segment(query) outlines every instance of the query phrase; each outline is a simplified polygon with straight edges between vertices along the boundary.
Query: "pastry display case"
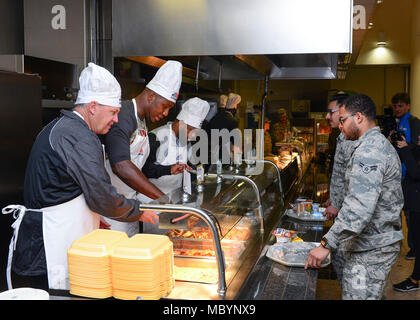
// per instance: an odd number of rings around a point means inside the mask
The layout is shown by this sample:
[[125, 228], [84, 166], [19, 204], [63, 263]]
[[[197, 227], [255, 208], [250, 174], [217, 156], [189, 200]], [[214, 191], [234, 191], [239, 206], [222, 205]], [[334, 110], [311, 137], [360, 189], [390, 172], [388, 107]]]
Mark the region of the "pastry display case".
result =
[[315, 154], [316, 150], [317, 136], [316, 123], [315, 119], [307, 118], [292, 118], [290, 121], [290, 125], [293, 136], [293, 141], [299, 141], [305, 144], [304, 152], [303, 152], [305, 156], [312, 158]]
[[266, 155], [265, 159], [274, 163], [282, 170], [286, 170], [296, 160], [299, 168], [299, 177], [302, 177], [311, 160], [315, 154], [315, 150], [317, 135], [315, 123], [315, 119], [297, 119], [291, 119], [290, 124], [291, 128], [285, 140], [281, 142], [275, 142], [272, 155]]
[[177, 283], [167, 299], [234, 299], [265, 244], [272, 230], [283, 214], [283, 201], [281, 172], [275, 164], [269, 161], [256, 160], [253, 164], [248, 164], [233, 168], [227, 168], [219, 173], [208, 171], [203, 182], [192, 182], [191, 194], [184, 192], [183, 188], [179, 188], [164, 196], [148, 204], [142, 204], [139, 210], [153, 210], [159, 212], [159, 233], [167, 235], [173, 243], [174, 253], [174, 276]]
[[331, 127], [328, 123], [328, 122], [325, 118], [317, 118], [315, 119], [316, 123], [317, 140], [316, 148], [316, 152], [319, 153], [323, 153], [327, 152], [328, 148], [328, 139], [329, 135], [332, 132]]

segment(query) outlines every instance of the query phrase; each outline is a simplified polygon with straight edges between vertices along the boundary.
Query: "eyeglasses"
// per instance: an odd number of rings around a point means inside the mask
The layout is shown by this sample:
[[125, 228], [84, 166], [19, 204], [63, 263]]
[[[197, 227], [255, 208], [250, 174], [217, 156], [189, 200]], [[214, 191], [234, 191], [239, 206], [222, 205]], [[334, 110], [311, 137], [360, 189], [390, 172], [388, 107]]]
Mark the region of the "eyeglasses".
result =
[[352, 114], [344, 117], [340, 117], [339, 120], [340, 124], [343, 125], [344, 121], [347, 119], [356, 115], [356, 113], [354, 113]]
[[327, 114], [331, 115], [336, 112], [340, 110], [338, 109], [328, 109]]

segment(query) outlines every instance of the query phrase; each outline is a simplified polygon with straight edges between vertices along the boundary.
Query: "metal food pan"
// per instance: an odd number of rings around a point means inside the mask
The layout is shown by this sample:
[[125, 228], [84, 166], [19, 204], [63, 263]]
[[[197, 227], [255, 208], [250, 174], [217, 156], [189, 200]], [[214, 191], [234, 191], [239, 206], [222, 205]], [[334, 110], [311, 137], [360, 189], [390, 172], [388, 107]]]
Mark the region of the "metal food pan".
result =
[[[216, 274], [218, 271], [217, 264], [214, 258], [213, 260], [210, 259], [198, 259], [190, 257], [181, 257], [183, 258], [179, 260], [177, 256], [174, 260], [174, 265], [178, 267], [183, 267], [194, 268], [201, 269], [199, 268], [206, 269], [210, 268], [214, 270], [215, 270]], [[199, 281], [184, 279], [179, 279], [175, 278], [176, 281], [188, 282], [208, 284], [214, 284], [218, 282], [218, 279], [214, 282], [206, 281]], [[227, 275], [231, 272], [228, 267], [230, 263], [227, 263], [226, 275]]]
[[[189, 239], [181, 238], [177, 239], [173, 238], [170, 238], [174, 245], [174, 257], [185, 258], [189, 258], [209, 260], [215, 260], [215, 256], [204, 256], [196, 255], [198, 256], [189, 255], [185, 254], [185, 255], [175, 253], [175, 250], [197, 250], [202, 251], [207, 250], [211, 250], [215, 253], [214, 244], [212, 240], [202, 241], [202, 239]], [[245, 241], [226, 240], [222, 240], [221, 244], [225, 259], [230, 260], [235, 260], [236, 257], [238, 257], [245, 251], [247, 242]]]

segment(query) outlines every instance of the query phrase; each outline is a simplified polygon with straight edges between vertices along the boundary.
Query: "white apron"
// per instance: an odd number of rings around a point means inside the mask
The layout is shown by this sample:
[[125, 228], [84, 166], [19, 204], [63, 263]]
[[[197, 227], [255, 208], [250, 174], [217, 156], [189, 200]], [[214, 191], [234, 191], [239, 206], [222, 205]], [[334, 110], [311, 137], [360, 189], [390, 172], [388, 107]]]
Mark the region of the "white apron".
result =
[[12, 225], [14, 232], [9, 247], [9, 252], [7, 268], [7, 278], [8, 290], [12, 289], [11, 274], [11, 266], [13, 257], [13, 253], [16, 248], [16, 243], [18, 238], [19, 228], [26, 211], [31, 210], [39, 212], [31, 212], [28, 214], [42, 214], [43, 239], [47, 266], [48, 283], [50, 289], [65, 290], [70, 290], [68, 272], [67, 251], [75, 240], [85, 235], [94, 230], [99, 228], [100, 216], [89, 209], [82, 194], [76, 198], [63, 204], [40, 209], [28, 209], [23, 206], [17, 205], [12, 205], [5, 207], [2, 211], [3, 214], [13, 213], [13, 215], [16, 220]]
[[[157, 151], [156, 158], [156, 163], [160, 165], [171, 166], [177, 163], [187, 163], [188, 152], [186, 147], [180, 147], [176, 136], [172, 129], [172, 123], [168, 122], [165, 126], [160, 127], [152, 131], [156, 135], [157, 139], [161, 143]], [[182, 173], [175, 175], [167, 175], [156, 178], [150, 178], [149, 181], [151, 182], [165, 194], [167, 194], [177, 188], [182, 187], [183, 175]], [[138, 194], [137, 197], [142, 203], [148, 203], [154, 200], [142, 194]]]
[[[130, 155], [132, 163], [141, 170], [150, 152], [150, 149], [147, 130], [145, 122], [138, 118], [136, 100], [132, 99], [134, 107], [134, 111], [138, 125], [137, 129], [133, 134], [130, 140]], [[105, 167], [111, 179], [112, 185], [116, 187], [118, 193], [123, 195], [129, 199], [135, 199], [137, 192], [125, 183], [117, 176], [113, 172], [109, 160], [105, 160]], [[110, 229], [120, 231], [126, 232], [128, 236], [133, 236], [139, 232], [139, 221], [131, 222], [122, 222], [104, 217], [106, 223], [110, 224]]]
[[[156, 135], [157, 139], [161, 144], [156, 152], [156, 162], [161, 165], [173, 165], [177, 163], [187, 163], [187, 147], [182, 148], [178, 146], [178, 140], [172, 129], [172, 123], [168, 122], [165, 126], [160, 127], [152, 131]], [[156, 178], [150, 178], [149, 180], [165, 194], [167, 194], [177, 188], [182, 187], [183, 175], [182, 173], [175, 175], [167, 175]], [[148, 224], [143, 224], [143, 233], [163, 234], [167, 232], [167, 230], [159, 229], [158, 225]], [[146, 204], [154, 200], [142, 194], [137, 194], [137, 199]]]

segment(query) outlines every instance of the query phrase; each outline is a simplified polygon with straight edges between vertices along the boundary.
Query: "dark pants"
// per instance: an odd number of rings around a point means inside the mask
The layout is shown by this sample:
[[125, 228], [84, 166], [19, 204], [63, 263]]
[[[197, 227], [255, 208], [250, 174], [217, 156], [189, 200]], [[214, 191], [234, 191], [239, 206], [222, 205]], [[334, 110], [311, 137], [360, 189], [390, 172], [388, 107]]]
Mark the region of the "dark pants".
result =
[[[412, 238], [414, 246], [414, 248], [420, 248], [420, 216], [420, 212], [416, 212], [410, 211], [410, 222], [412, 234]], [[419, 250], [415, 250], [415, 256], [416, 256], [414, 268], [412, 275], [413, 280], [420, 280], [420, 249]]]
[[30, 288], [41, 289], [47, 291], [49, 291], [48, 280], [47, 275], [33, 276], [22, 276], [17, 274], [12, 271], [12, 284], [13, 288], [30, 287]]
[[[410, 216], [411, 218], [410, 211], [408, 210], [404, 210], [405, 218], [406, 218], [407, 230], [407, 243], [410, 250], [415, 251], [415, 246], [413, 238], [413, 229], [410, 222]], [[415, 213], [413, 214], [419, 214], [417, 213], [419, 212]]]

